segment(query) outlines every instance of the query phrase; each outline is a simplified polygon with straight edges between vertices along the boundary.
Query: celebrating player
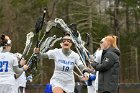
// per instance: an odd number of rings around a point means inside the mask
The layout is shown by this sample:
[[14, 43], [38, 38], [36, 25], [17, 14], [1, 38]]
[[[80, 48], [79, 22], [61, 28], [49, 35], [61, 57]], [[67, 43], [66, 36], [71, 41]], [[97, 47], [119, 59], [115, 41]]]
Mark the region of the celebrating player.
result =
[[[55, 68], [54, 73], [50, 81], [51, 86], [52, 84], [52, 89], [53, 93], [65, 93], [63, 92], [70, 93], [74, 93], [75, 82], [74, 77], [73, 71], [75, 64], [84, 72], [85, 72], [86, 68], [81, 61], [79, 55], [73, 51], [71, 49], [72, 43], [71, 39], [69, 35], [65, 35], [62, 40], [62, 43], [60, 44], [62, 48], [58, 49], [49, 50], [48, 52], [44, 53], [39, 52], [39, 48], [36, 48], [34, 49], [35, 53], [38, 53], [40, 57], [52, 59], [54, 59], [55, 63]], [[86, 74], [85, 77], [86, 79]]]

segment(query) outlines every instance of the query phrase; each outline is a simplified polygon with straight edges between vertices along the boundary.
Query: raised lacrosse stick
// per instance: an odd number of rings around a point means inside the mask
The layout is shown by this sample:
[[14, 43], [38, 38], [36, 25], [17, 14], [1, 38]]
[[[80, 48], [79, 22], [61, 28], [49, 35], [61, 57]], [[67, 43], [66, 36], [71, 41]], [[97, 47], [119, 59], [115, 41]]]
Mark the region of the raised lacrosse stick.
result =
[[86, 64], [84, 63], [86, 63], [82, 56], [83, 55], [79, 52], [82, 51], [85, 56], [88, 57], [86, 54], [86, 52], [88, 52], [84, 46], [82, 42], [83, 42], [81, 39], [81, 37], [79, 33], [77, 34], [79, 34], [78, 37], [75, 37], [72, 32], [73, 32], [62, 19], [56, 18], [55, 21], [55, 23], [59, 25], [59, 27], [60, 25], [62, 29], [63, 27], [64, 32], [69, 33], [71, 38], [72, 38], [72, 40], [75, 46], [77, 51], [78, 51], [78, 54], [80, 54], [80, 58], [81, 58], [84, 65], [86, 66]]
[[29, 32], [26, 37], [26, 44], [24, 50], [22, 54], [22, 57], [26, 57], [24, 56], [28, 55], [30, 49], [32, 44], [32, 40], [34, 36], [34, 33], [33, 32]]
[[41, 44], [40, 49], [41, 52], [45, 52], [46, 51], [46, 47], [47, 49], [50, 47], [50, 43], [55, 39], [56, 39], [56, 35], [52, 36], [54, 37], [47, 37], [45, 41]]
[[[48, 21], [46, 25], [46, 30], [40, 41], [38, 42], [37, 47], [41, 47], [40, 46], [46, 35], [46, 33], [48, 33], [52, 28], [52, 27], [56, 26], [56, 23], [53, 21]], [[33, 56], [36, 56], [34, 52], [29, 59], [27, 63], [29, 66], [33, 63], [32, 62], [36, 60], [37, 59]]]
[[50, 38], [50, 41], [49, 39], [48, 44], [47, 42], [45, 47], [45, 44], [43, 49], [40, 47], [41, 52], [44, 53], [48, 51], [51, 47], [53, 47], [56, 42], [62, 39], [62, 37], [58, 37], [60, 38]]
[[[40, 29], [42, 29], [45, 18], [45, 16], [47, 11], [46, 7], [43, 11], [43, 16], [39, 18], [38, 19], [35, 25], [35, 32], [37, 36], [37, 40], [36, 47], [40, 47], [39, 46], [40, 43], [38, 42], [40, 42], [38, 36], [38, 32], [42, 30]], [[37, 59], [38, 59], [36, 54], [34, 52], [29, 59], [27, 63], [28, 67], [29, 66], [34, 62], [36, 62], [36, 67], [37, 65]]]

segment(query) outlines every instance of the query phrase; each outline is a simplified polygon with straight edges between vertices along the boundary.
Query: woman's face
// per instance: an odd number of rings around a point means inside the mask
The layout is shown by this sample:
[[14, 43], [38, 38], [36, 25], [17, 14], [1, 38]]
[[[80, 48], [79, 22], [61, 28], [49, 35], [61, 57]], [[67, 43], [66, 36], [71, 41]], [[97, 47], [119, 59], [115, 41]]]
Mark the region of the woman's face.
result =
[[102, 43], [101, 45], [100, 43], [100, 45], [102, 49], [106, 49], [110, 47], [110, 43], [106, 38]]
[[72, 42], [69, 36], [65, 36], [65, 38], [64, 36], [61, 44], [61, 47], [64, 49], [70, 49], [72, 45]]

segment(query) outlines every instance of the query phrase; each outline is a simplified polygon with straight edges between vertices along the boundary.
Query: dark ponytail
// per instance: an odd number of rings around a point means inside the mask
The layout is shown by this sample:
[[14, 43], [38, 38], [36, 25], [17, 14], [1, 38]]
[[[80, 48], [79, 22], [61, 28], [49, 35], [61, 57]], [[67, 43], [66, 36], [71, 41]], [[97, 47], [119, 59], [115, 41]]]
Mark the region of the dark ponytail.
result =
[[11, 39], [10, 41], [9, 37], [3, 34], [1, 34], [0, 37], [0, 47], [3, 47], [11, 44]]

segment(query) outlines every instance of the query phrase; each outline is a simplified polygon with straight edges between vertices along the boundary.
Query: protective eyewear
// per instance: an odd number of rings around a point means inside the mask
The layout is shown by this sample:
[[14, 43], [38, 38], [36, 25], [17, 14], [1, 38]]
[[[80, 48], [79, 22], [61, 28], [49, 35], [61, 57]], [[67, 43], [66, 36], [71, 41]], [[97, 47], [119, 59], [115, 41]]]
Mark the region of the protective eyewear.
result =
[[69, 39], [63, 39], [62, 41], [63, 43], [67, 41], [67, 42], [71, 43], [72, 41]]

